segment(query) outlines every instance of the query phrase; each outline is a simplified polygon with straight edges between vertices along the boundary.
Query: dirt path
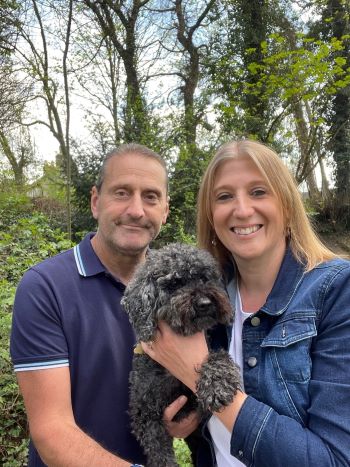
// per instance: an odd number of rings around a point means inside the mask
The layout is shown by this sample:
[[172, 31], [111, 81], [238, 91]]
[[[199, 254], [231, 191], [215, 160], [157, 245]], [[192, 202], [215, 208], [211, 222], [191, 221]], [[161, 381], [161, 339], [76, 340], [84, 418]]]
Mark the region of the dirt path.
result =
[[333, 251], [338, 254], [346, 255], [350, 257], [350, 232], [349, 235], [343, 234], [338, 235], [336, 234], [332, 234], [322, 235], [321, 237], [323, 242]]

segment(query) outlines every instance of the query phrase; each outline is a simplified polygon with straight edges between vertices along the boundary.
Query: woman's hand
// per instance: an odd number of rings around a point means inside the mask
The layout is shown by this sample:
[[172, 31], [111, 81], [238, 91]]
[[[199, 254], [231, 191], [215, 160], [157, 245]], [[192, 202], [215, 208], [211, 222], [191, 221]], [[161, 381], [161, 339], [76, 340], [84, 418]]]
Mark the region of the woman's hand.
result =
[[204, 334], [203, 332], [197, 333], [191, 336], [182, 336], [175, 334], [165, 322], [161, 321], [158, 326], [155, 338], [152, 342], [146, 343], [142, 342], [142, 348], [149, 356], [165, 368], [194, 392], [196, 392], [196, 383], [199, 376], [198, 371], [203, 362], [207, 359], [208, 353], [208, 349]]

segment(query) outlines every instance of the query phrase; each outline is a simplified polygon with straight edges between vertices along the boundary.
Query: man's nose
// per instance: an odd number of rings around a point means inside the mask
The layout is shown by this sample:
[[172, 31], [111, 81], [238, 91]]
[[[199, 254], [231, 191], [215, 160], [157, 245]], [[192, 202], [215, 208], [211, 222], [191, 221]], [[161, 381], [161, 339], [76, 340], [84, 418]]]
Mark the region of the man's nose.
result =
[[129, 215], [134, 218], [139, 218], [143, 216], [144, 216], [144, 210], [143, 201], [141, 196], [137, 194], [134, 194], [130, 199], [127, 207], [126, 212]]

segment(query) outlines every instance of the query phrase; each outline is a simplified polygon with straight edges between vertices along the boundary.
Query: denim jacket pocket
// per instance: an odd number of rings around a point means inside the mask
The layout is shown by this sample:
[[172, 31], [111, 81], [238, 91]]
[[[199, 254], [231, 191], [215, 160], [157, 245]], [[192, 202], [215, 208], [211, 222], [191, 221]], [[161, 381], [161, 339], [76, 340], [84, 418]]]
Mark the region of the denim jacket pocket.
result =
[[310, 349], [312, 338], [317, 335], [317, 331], [315, 319], [317, 314], [311, 311], [307, 313], [294, 313], [286, 317], [282, 317], [272, 328], [261, 344], [269, 357], [270, 364], [274, 367], [276, 378], [285, 382], [296, 383], [301, 383], [309, 381], [311, 374], [312, 365], [310, 355]]

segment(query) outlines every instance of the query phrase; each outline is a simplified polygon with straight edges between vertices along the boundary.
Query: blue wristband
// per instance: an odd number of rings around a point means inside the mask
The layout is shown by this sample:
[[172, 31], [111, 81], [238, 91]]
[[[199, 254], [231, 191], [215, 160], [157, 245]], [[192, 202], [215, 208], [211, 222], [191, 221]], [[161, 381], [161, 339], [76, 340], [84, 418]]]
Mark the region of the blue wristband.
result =
[[142, 465], [138, 464], [133, 464], [129, 467], [144, 467]]

